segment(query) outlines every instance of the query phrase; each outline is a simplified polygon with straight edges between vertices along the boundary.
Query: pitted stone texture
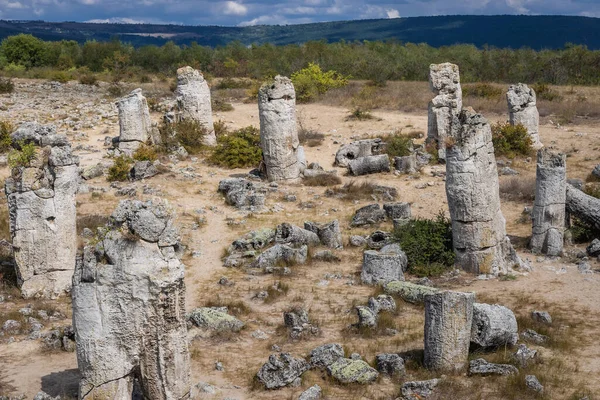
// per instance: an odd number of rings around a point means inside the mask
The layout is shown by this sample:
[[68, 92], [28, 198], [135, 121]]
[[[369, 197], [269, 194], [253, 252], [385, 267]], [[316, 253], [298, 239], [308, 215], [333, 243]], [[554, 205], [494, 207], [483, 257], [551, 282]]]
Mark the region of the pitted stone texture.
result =
[[446, 191], [452, 222], [453, 244], [456, 256], [456, 265], [466, 271], [476, 274], [488, 274], [495, 275], [508, 273], [512, 267], [521, 265], [521, 261], [514, 250], [505, 232], [505, 221], [500, 208], [500, 203], [497, 168], [492, 141], [491, 127], [485, 118], [471, 109], [466, 109], [455, 119], [452, 132], [453, 144], [446, 152]]
[[187, 319], [199, 328], [219, 332], [238, 332], [246, 325], [241, 321], [228, 313], [227, 307], [200, 307], [202, 308], [197, 308], [187, 315]]
[[351, 160], [348, 164], [348, 170], [352, 175], [357, 176], [365, 175], [369, 174], [385, 172], [390, 172], [390, 162], [389, 158], [386, 153], [385, 154], [377, 155], [363, 157], [355, 160]]
[[385, 144], [382, 139], [378, 138], [373, 139], [368, 139], [356, 141], [342, 146], [339, 149], [336, 154], [334, 164], [341, 167], [348, 167], [351, 161], [370, 156], [382, 154], [385, 149]]
[[398, 281], [393, 281], [384, 285], [384, 292], [390, 295], [398, 296], [407, 302], [415, 304], [421, 304], [425, 302], [426, 295], [433, 294], [439, 292], [439, 289], [434, 288], [427, 286], [415, 284], [410, 282]]
[[274, 246], [266, 250], [258, 256], [256, 260], [251, 264], [251, 268], [258, 268], [263, 269], [266, 273], [271, 273], [275, 271], [275, 268], [279, 268], [279, 264], [290, 265], [305, 264], [308, 256], [308, 246], [304, 245], [297, 249], [284, 244], [275, 244]]
[[372, 204], [363, 207], [357, 210], [354, 215], [351, 222], [351, 226], [361, 226], [366, 225], [377, 224], [384, 221], [386, 217], [386, 214], [384, 210], [382, 210], [379, 204]]
[[399, 202], [395, 203], [387, 203], [383, 205], [383, 209], [384, 209], [388, 218], [392, 220], [402, 220], [407, 221], [411, 219], [411, 204], [407, 202]]
[[264, 209], [266, 188], [259, 184], [245, 179], [237, 178], [228, 178], [219, 182], [218, 192], [224, 195], [227, 203], [239, 209], [254, 211]]
[[537, 167], [535, 201], [532, 214], [533, 227], [530, 245], [533, 252], [546, 254], [550, 256], [561, 256], [563, 249], [565, 227], [566, 199], [566, 155], [554, 153], [545, 148], [539, 150], [537, 154]]
[[396, 312], [396, 304], [394, 299], [391, 295], [382, 294], [375, 297], [370, 297], [368, 301], [368, 307], [373, 310], [375, 314], [380, 314], [378, 313], [382, 311], [391, 312]]
[[428, 111], [428, 126], [427, 141], [436, 144], [439, 158], [443, 160], [446, 158], [446, 141], [451, 131], [454, 117], [458, 115], [462, 109], [462, 91], [460, 83], [460, 77], [458, 65], [447, 63], [441, 64], [431, 64], [429, 77], [430, 89], [434, 92], [435, 96], [429, 104]]
[[509, 346], [514, 346], [518, 340], [518, 328], [516, 318], [513, 312], [509, 309], [503, 306], [480, 303], [475, 303], [473, 307], [473, 320], [471, 334], [471, 342], [479, 346], [486, 348], [491, 348]]
[[134, 379], [139, 382], [144, 398], [159, 399], [184, 399], [190, 393], [189, 366], [185, 304], [184, 266], [178, 258], [179, 250], [178, 233], [172, 224], [173, 217], [164, 204], [143, 203], [127, 200], [120, 203], [98, 244], [94, 247], [85, 247], [73, 277], [73, 325], [76, 336], [78, 365], [82, 376], [79, 388], [79, 399], [123, 399], [132, 397]]
[[191, 67], [187, 66], [177, 69], [177, 87], [174, 93], [177, 101], [178, 113], [179, 120], [192, 120], [197, 122], [206, 129], [207, 132], [204, 138], [204, 144], [211, 146], [216, 146], [216, 137], [213, 123], [211, 99], [210, 89], [206, 81], [201, 73]]
[[[52, 298], [69, 291], [71, 287], [71, 279], [75, 265], [77, 246], [75, 197], [78, 189], [79, 175], [78, 169], [79, 159], [71, 153], [71, 148], [65, 136], [56, 134], [55, 127], [29, 123], [20, 126], [12, 136], [13, 140], [18, 139], [44, 147], [36, 147], [36, 155], [28, 166], [15, 167], [5, 182], [5, 189], [9, 213], [9, 223], [18, 282], [22, 295], [26, 298], [37, 296]], [[18, 141], [14, 146], [19, 147]]]
[[320, 244], [319, 236], [314, 232], [288, 223], [284, 223], [277, 226], [276, 230], [275, 243], [291, 245], [297, 247], [304, 245], [311, 246], [316, 246]]
[[342, 345], [335, 343], [330, 344], [326, 344], [318, 347], [312, 350], [310, 354], [310, 363], [313, 368], [324, 368], [332, 364], [339, 359], [344, 357], [344, 351]]
[[376, 362], [377, 370], [382, 373], [392, 376], [405, 375], [406, 372], [404, 364], [404, 360], [397, 354], [378, 354], [376, 357]]
[[298, 400], [318, 400], [322, 398], [322, 390], [320, 386], [316, 384], [311, 387], [302, 393], [298, 398]]
[[400, 281], [404, 280], [403, 270], [406, 269], [408, 261], [406, 254], [397, 248], [390, 246], [389, 250], [383, 251], [368, 250], [363, 253], [363, 263], [361, 275], [362, 282], [368, 284], [384, 284], [393, 281]]
[[424, 364], [427, 369], [446, 371], [459, 371], [466, 367], [468, 358], [475, 295], [471, 293], [445, 291], [425, 296]]
[[312, 222], [308, 221], [304, 223], [304, 229], [308, 230], [314, 233], [319, 237], [321, 244], [327, 247], [335, 249], [343, 249], [343, 243], [342, 236], [338, 220], [334, 220], [330, 222], [323, 224], [319, 224]]
[[278, 75], [272, 82], [264, 84], [260, 89], [258, 95], [258, 100], [260, 123], [260, 136], [264, 167], [269, 181], [292, 180], [299, 178], [301, 168], [297, 153], [299, 145], [296, 120], [296, 99], [294, 87], [290, 79]]
[[493, 375], [500, 375], [504, 376], [508, 375], [517, 374], [518, 370], [515, 366], [508, 364], [503, 364], [489, 363], [484, 359], [481, 358], [470, 361], [469, 366], [469, 375], [480, 375], [484, 376]]
[[535, 149], [542, 147], [539, 136], [539, 113], [536, 104], [536, 95], [534, 90], [525, 84], [519, 83], [519, 84], [510, 86], [506, 95], [508, 104], [510, 124], [514, 126], [520, 124], [526, 128]]
[[355, 309], [357, 313], [358, 321], [357, 326], [362, 327], [372, 328], [377, 326], [377, 312], [372, 309], [373, 308], [362, 306], [356, 306]]
[[125, 97], [121, 98], [117, 103], [119, 117], [120, 133], [118, 140], [118, 149], [130, 155], [143, 143], [148, 142], [152, 136], [152, 126], [146, 99], [142, 94], [142, 90], [138, 88]]
[[414, 381], [406, 382], [402, 385], [401, 390], [403, 400], [420, 400], [428, 398], [433, 392], [435, 388], [441, 381], [440, 379], [431, 379], [433, 380], [421, 381]]
[[289, 353], [281, 353], [279, 354], [272, 354], [269, 358], [268, 362], [263, 365], [257, 374], [258, 380], [264, 384], [267, 389], [276, 389], [284, 387], [291, 384], [310, 368], [310, 366], [304, 359], [292, 357]]
[[570, 184], [567, 184], [566, 189], [566, 208], [569, 213], [584, 221], [592, 226], [597, 230], [600, 230], [600, 199], [589, 195], [576, 188]]
[[327, 367], [329, 374], [338, 381], [346, 384], [351, 383], [366, 384], [375, 381], [379, 375], [377, 371], [364, 361], [359, 359], [357, 360], [354, 359], [340, 358], [332, 364]]

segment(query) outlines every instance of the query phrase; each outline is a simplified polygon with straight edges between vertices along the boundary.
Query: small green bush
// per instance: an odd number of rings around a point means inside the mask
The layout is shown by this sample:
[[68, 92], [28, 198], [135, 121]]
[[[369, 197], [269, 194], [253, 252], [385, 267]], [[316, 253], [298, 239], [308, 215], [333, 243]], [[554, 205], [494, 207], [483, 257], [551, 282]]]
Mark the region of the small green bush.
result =
[[64, 71], [55, 71], [50, 74], [50, 80], [52, 81], [56, 81], [62, 83], [67, 83], [71, 78], [70, 74], [68, 72]]
[[218, 137], [222, 135], [226, 134], [229, 132], [225, 121], [221, 120], [218, 120], [213, 123], [213, 127], [215, 132], [215, 135]]
[[151, 145], [142, 144], [138, 148], [134, 153], [132, 157], [134, 161], [149, 161], [153, 162], [158, 159], [158, 155], [155, 149]]
[[31, 161], [35, 158], [36, 152], [36, 147], [34, 143], [30, 143], [20, 142], [19, 145], [20, 150], [16, 149], [12, 149], [8, 154], [7, 160], [8, 164], [11, 169], [17, 167], [25, 167], [29, 165]]
[[476, 84], [464, 85], [462, 89], [463, 96], [468, 97], [474, 97], [491, 99], [495, 99], [500, 98], [503, 94], [503, 90], [500, 88], [487, 83], [474, 83]]
[[356, 107], [346, 118], [346, 120], [358, 120], [360, 121], [374, 119], [373, 115], [368, 111], [363, 109], [360, 107]]
[[12, 142], [11, 136], [10, 136], [14, 129], [13, 125], [7, 121], [0, 120], [0, 153], [5, 153], [10, 150]]
[[133, 162], [131, 158], [124, 155], [114, 158], [114, 162], [112, 166], [108, 170], [108, 181], [124, 181], [128, 180], [130, 171], [132, 167]]
[[192, 120], [184, 120], [174, 124], [175, 136], [178, 141], [185, 149], [190, 154], [199, 154], [205, 147], [203, 142], [207, 132], [206, 128], [196, 121]]
[[532, 141], [526, 128], [522, 124], [514, 125], [514, 126], [509, 123], [501, 123], [499, 122], [492, 126], [492, 139], [496, 157], [497, 156], [505, 156], [511, 158], [513, 158], [518, 155], [523, 155], [528, 156], [533, 152]]
[[333, 70], [323, 72], [318, 64], [310, 63], [307, 67], [292, 74], [291, 77], [296, 93], [296, 97], [299, 102], [308, 102], [331, 89], [342, 87], [348, 84], [349, 76], [344, 76]]
[[408, 271], [419, 276], [434, 276], [439, 275], [454, 265], [455, 256], [452, 245], [452, 240], [451, 223], [441, 212], [434, 220], [422, 219], [416, 219], [412, 220], [405, 226], [394, 231], [394, 236], [407, 256], [408, 260]]
[[255, 167], [262, 161], [262, 151], [260, 147], [260, 133], [258, 129], [252, 126], [248, 126], [237, 130], [231, 133], [221, 135], [217, 137], [217, 145], [214, 149], [210, 159], [211, 162], [217, 165], [229, 168], [234, 168]]
[[386, 138], [385, 137], [386, 147], [386, 152], [390, 158], [408, 156], [412, 154], [413, 144], [412, 139], [409, 137], [397, 133]]
[[125, 90], [121, 85], [117, 83], [114, 83], [109, 86], [108, 91], [109, 95], [113, 97], [119, 97], [123, 95], [125, 91]]
[[11, 79], [7, 78], [1, 78], [0, 76], [0, 94], [12, 93], [14, 90], [14, 84]]
[[573, 217], [572, 224], [569, 230], [571, 231], [572, 237], [574, 243], [588, 243], [596, 238], [600, 237], [600, 231], [596, 229], [590, 224], [575, 217]]
[[233, 105], [232, 104], [219, 99], [213, 99], [212, 104], [212, 111], [217, 111], [222, 112], [233, 111], [234, 109]]
[[97, 85], [98, 81], [96, 75], [95, 75], [91, 73], [87, 73], [85, 74], [80, 76], [79, 81], [81, 84], [88, 85]]
[[537, 83], [539, 84], [532, 85], [532, 87], [536, 93], [536, 98], [539, 100], [544, 100], [553, 102], [556, 101], [562, 101], [563, 97], [555, 90], [551, 89], [549, 85], [541, 83]]

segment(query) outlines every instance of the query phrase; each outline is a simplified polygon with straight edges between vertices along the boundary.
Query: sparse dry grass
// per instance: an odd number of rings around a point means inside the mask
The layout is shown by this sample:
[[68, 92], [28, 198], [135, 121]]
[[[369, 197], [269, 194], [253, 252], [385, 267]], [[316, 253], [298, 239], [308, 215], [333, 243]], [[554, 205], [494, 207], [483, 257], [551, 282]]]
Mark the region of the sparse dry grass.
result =
[[323, 187], [335, 186], [342, 183], [342, 179], [338, 176], [334, 174], [330, 174], [326, 173], [327, 174], [322, 174], [314, 176], [306, 177], [302, 181], [305, 186], [309, 186], [316, 187], [316, 186]]
[[499, 190], [501, 199], [514, 201], [518, 200], [523, 201], [533, 201], [535, 198], [535, 192], [536, 182], [534, 177], [510, 176], [512, 177], [505, 177], [500, 179]]
[[340, 187], [331, 188], [326, 191], [326, 196], [331, 197], [336, 197], [346, 201], [365, 200], [373, 200], [373, 196], [385, 199], [386, 192], [391, 197], [395, 199], [398, 195], [397, 190], [394, 188], [384, 186], [371, 182], [363, 182], [357, 183], [356, 181], [352, 181]]

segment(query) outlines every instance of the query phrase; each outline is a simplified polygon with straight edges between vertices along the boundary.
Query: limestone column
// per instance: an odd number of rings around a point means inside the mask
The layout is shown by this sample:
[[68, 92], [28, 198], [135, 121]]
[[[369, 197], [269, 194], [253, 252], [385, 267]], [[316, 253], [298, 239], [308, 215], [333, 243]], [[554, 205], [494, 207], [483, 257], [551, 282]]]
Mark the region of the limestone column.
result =
[[532, 252], [546, 254], [550, 256], [558, 256], [562, 254], [565, 228], [566, 192], [566, 155], [559, 153], [554, 153], [546, 149], [540, 149], [537, 154], [537, 162], [536, 183], [535, 202], [532, 214], [533, 225], [531, 243]]
[[136, 151], [141, 144], [147, 142], [152, 136], [152, 126], [146, 99], [142, 94], [142, 90], [138, 88], [133, 91], [128, 95], [122, 98], [116, 103], [118, 109], [120, 132], [118, 147], [121, 151], [129, 155]]
[[291, 81], [288, 77], [277, 76], [272, 82], [266, 83], [259, 89], [258, 100], [260, 123], [261, 146], [263, 154], [263, 161], [268, 181], [293, 180], [300, 177], [300, 165], [297, 154], [299, 143], [297, 131], [295, 104], [295, 91]]
[[205, 128], [207, 132], [204, 138], [204, 143], [209, 146], [216, 146], [216, 137], [213, 123], [211, 97], [210, 89], [206, 81], [201, 73], [191, 67], [187, 66], [177, 69], [177, 86], [175, 93], [179, 114], [179, 119], [196, 121]]
[[424, 366], [428, 369], [453, 372], [462, 370], [467, 366], [471, 333], [471, 329], [475, 297], [474, 293], [468, 293], [446, 291], [437, 293], [425, 295], [425, 319], [424, 342]]
[[532, 141], [533, 147], [537, 149], [543, 146], [539, 137], [539, 113], [536, 104], [536, 92], [525, 84], [519, 83], [519, 84], [510, 86], [506, 95], [509, 111], [509, 120], [511, 125], [522, 124], [527, 130]]

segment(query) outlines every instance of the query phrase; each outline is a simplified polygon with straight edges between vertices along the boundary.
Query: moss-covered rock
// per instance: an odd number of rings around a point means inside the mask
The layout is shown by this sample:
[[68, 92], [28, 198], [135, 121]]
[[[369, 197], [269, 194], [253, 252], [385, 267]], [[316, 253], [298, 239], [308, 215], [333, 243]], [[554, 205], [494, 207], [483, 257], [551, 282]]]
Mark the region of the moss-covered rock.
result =
[[327, 367], [327, 369], [331, 376], [342, 383], [353, 383], [366, 384], [375, 381], [379, 374], [378, 372], [363, 360], [354, 360], [345, 358], [341, 358]]
[[401, 281], [392, 281], [383, 286], [385, 293], [393, 296], [397, 296], [408, 302], [416, 304], [423, 303], [425, 295], [435, 293], [439, 291], [438, 289], [426, 286], [414, 284], [409, 282]]
[[225, 331], [238, 332], [244, 327], [244, 323], [238, 319], [228, 314], [226, 307], [203, 307], [201, 308], [197, 308], [187, 315], [187, 319], [192, 322], [196, 326], [204, 329], [222, 332]]

